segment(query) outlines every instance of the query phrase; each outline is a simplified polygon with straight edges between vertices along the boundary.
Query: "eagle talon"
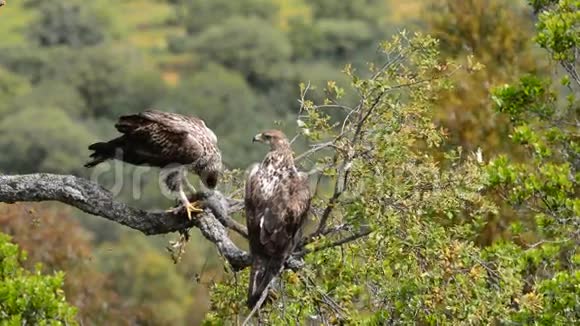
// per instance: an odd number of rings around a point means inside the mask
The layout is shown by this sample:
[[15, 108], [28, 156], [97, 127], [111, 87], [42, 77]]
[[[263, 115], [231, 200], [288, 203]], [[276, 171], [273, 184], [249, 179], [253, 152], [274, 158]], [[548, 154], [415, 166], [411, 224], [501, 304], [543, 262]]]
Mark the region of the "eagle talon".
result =
[[200, 213], [204, 211], [199, 202], [192, 202], [194, 203], [189, 203], [185, 204], [185, 203], [176, 207], [171, 208], [165, 211], [165, 212], [170, 213], [175, 213], [173, 214], [180, 212], [184, 206], [189, 220], [192, 220], [192, 212], [195, 213]]
[[189, 220], [192, 220], [192, 216], [191, 214], [192, 212], [196, 213], [200, 213], [204, 211], [201, 207], [200, 207], [198, 202], [192, 202], [194, 203], [189, 203], [186, 205], [185, 206]]

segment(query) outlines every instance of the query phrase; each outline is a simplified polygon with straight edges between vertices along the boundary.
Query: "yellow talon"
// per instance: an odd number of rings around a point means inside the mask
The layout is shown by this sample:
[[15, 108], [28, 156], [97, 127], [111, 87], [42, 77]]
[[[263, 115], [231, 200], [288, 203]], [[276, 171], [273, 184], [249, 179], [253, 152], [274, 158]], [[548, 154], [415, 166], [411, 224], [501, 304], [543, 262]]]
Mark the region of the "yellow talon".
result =
[[169, 209], [164, 212], [173, 213], [175, 213], [181, 210], [183, 206], [185, 206], [186, 212], [189, 220], [193, 219], [192, 218], [192, 212], [197, 213], [203, 212], [203, 210], [199, 203], [200, 202], [195, 202], [191, 203], [188, 203], [186, 206], [185, 204], [175, 207]]
[[186, 205], [186, 209], [189, 220], [193, 219], [192, 218], [191, 213], [192, 212], [198, 213], [203, 212], [203, 209], [200, 207], [198, 202], [194, 202], [192, 203], [188, 203], [190, 204]]

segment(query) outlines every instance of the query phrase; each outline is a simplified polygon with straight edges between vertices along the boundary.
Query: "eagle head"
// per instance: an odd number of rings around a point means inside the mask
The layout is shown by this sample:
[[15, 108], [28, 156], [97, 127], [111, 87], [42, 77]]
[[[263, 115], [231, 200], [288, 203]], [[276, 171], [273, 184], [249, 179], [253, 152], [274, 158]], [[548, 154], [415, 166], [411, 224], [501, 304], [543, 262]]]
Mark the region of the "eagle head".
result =
[[221, 157], [218, 155], [216, 159], [212, 160], [208, 165], [206, 165], [202, 171], [198, 171], [201, 180], [204, 185], [211, 190], [215, 189], [219, 181], [221, 175], [222, 167], [221, 161]]
[[207, 186], [210, 189], [215, 189], [217, 185], [219, 177], [219, 171], [211, 171], [203, 174], [202, 181], [206, 187]]
[[252, 142], [259, 142], [269, 144], [272, 150], [285, 149], [289, 147], [290, 145], [287, 138], [283, 132], [279, 130], [268, 130], [254, 136]]

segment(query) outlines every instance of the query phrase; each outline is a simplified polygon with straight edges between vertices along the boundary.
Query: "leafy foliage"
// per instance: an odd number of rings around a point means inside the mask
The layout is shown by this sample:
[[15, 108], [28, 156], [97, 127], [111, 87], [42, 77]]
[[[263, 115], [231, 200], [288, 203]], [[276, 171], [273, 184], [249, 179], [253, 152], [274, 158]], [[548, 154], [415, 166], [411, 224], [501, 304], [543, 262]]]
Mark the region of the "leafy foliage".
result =
[[580, 86], [580, 76], [578, 58], [578, 53], [580, 50], [580, 36], [578, 31], [580, 28], [580, 2], [576, 0], [550, 1], [543, 1], [535, 0], [530, 2], [536, 11], [542, 11], [538, 18], [536, 42], [551, 54], [552, 59], [559, 61], [573, 80]]
[[140, 313], [138, 317], [141, 322], [146, 321], [154, 325], [179, 325], [184, 324], [192, 302], [191, 293], [194, 285], [189, 283], [177, 273], [175, 265], [168, 257], [157, 252], [142, 237], [126, 236], [117, 244], [107, 244], [102, 247], [97, 256], [104, 272], [111, 276], [114, 289], [127, 300], [126, 306], [139, 308]]
[[465, 65], [472, 66], [477, 73], [458, 72], [453, 78], [455, 87], [439, 98], [438, 103], [439, 109], [434, 112], [436, 120], [451, 131], [449, 135], [449, 143], [471, 151], [481, 148], [486, 155], [494, 155], [505, 151], [516, 152], [512, 145], [504, 140], [509, 131], [509, 127], [505, 117], [495, 114], [489, 101], [490, 91], [493, 86], [513, 81], [520, 73], [534, 73], [542, 70], [542, 61], [532, 51], [532, 24], [529, 11], [521, 2], [497, 0], [485, 1], [476, 0], [458, 1], [432, 1], [426, 13], [427, 31], [440, 40], [445, 54], [456, 58], [460, 57]]
[[76, 118], [80, 118], [86, 115], [88, 110], [82, 97], [77, 90], [64, 82], [47, 81], [37, 84], [29, 90], [11, 98], [11, 101], [7, 102], [8, 106], [5, 113], [11, 113], [18, 110], [32, 109], [40, 107], [50, 107], [60, 109], [70, 116]]
[[30, 88], [30, 84], [28, 82], [24, 77], [20, 76], [0, 67], [0, 114], [5, 114], [9, 109], [9, 102], [12, 98], [27, 92]]
[[102, 117], [115, 118], [122, 113], [138, 111], [150, 106], [165, 92], [165, 87], [160, 79], [160, 75], [156, 70], [139, 68], [143, 61], [131, 55], [129, 51], [120, 51], [102, 46], [73, 50], [66, 48], [52, 48], [45, 51], [33, 52], [29, 49], [10, 49], [1, 55], [0, 62], [5, 64], [10, 70], [28, 77], [31, 83], [54, 82], [65, 83], [81, 96], [87, 109], [78, 113], [85, 117]]
[[[477, 323], [573, 323], [578, 321], [578, 252], [578, 139], [577, 126], [569, 119], [578, 115], [578, 106], [574, 95], [557, 102], [557, 94], [545, 80], [531, 75], [523, 76], [519, 83], [496, 88], [493, 99], [497, 110], [507, 115], [514, 127], [511, 138], [529, 157], [524, 163], [516, 163], [506, 156], [500, 156], [486, 164], [480, 154], [465, 157], [460, 149], [445, 152], [443, 166], [433, 153], [443, 143], [444, 135], [430, 120], [429, 104], [450, 87], [445, 78], [459, 69], [452, 62], [441, 62], [435, 40], [420, 36], [408, 39], [404, 34], [382, 46], [387, 58], [402, 58], [381, 65], [366, 78], [353, 74], [349, 66], [345, 70], [361, 100], [337, 131], [324, 110], [340, 106], [339, 97], [345, 92], [329, 81], [329, 97], [322, 105], [303, 100], [303, 116], [300, 129], [320, 150], [330, 140], [337, 152], [319, 156], [315, 164], [335, 184], [333, 196], [317, 198], [314, 210], [323, 223], [329, 218], [331, 225], [312, 232], [316, 240], [307, 246], [306, 269], [285, 273], [279, 302], [262, 309], [261, 321], [273, 323], [303, 323], [308, 322], [395, 324], [419, 322], [433, 324], [453, 322]], [[522, 218], [511, 226], [512, 239], [481, 248], [475, 245], [487, 221], [501, 213], [486, 194], [496, 194], [523, 217], [532, 212], [533, 219]], [[244, 298], [243, 284], [231, 281], [214, 287], [213, 314], [208, 316], [208, 324], [221, 323], [246, 311], [236, 303]], [[369, 237], [334, 248], [335, 241], [350, 234], [367, 234], [370, 229]]]
[[[484, 180], [480, 164], [473, 158], [462, 158], [458, 152], [450, 152], [448, 158], [453, 168], [443, 169], [436, 164], [436, 159], [426, 150], [417, 150], [416, 145], [421, 142], [432, 148], [440, 147], [443, 137], [441, 131], [429, 120], [429, 104], [448, 84], [445, 77], [458, 68], [453, 63], [441, 64], [436, 40], [420, 35], [409, 37], [403, 34], [381, 45], [386, 63], [372, 67], [370, 78], [363, 78], [348, 67], [344, 69], [361, 98], [350, 119], [345, 120], [343, 128], [333, 127], [325, 111], [333, 106], [304, 101], [301, 131], [312, 141], [320, 143], [335, 139], [336, 152], [318, 158], [315, 165], [341, 189], [332, 196], [316, 198], [314, 212], [323, 212], [328, 204], [332, 213], [317, 217], [330, 220], [306, 250], [326, 247], [342, 237], [370, 230], [370, 235], [362, 240], [345, 244], [341, 247], [314, 252], [306, 256], [306, 268], [296, 273], [289, 272], [284, 276], [283, 309], [278, 309], [276, 303], [261, 310], [262, 322], [277, 323], [304, 323], [310, 320], [339, 323], [441, 323], [460, 320], [475, 323], [504, 318], [512, 309], [510, 305], [512, 298], [519, 297], [522, 281], [514, 276], [519, 268], [518, 261], [504, 255], [505, 248], [482, 250], [473, 245], [483, 217], [497, 212], [481, 193]], [[215, 286], [209, 323], [223, 323], [246, 311], [239, 304], [243, 297], [245, 283], [232, 282]], [[335, 103], [344, 91], [329, 83], [330, 96], [326, 103]], [[402, 58], [392, 62], [388, 58]]]
[[196, 34], [213, 25], [218, 25], [222, 22], [226, 21], [233, 16], [255, 17], [267, 20], [272, 19], [278, 9], [272, 1], [266, 0], [253, 0], [239, 1], [217, 0], [177, 0], [180, 6], [178, 7], [181, 14], [181, 20], [189, 34]]
[[309, 2], [314, 19], [308, 16], [294, 17], [290, 20], [288, 36], [291, 41], [297, 60], [303, 60], [309, 58], [314, 58], [325, 61], [332, 60], [342, 63], [358, 63], [361, 54], [371, 54], [375, 51], [374, 44], [388, 34], [384, 32], [385, 27], [382, 23], [382, 10], [385, 6], [384, 2], [371, 0], [341, 2], [321, 0]]
[[[88, 4], [82, 1], [60, 1], [50, 0], [40, 2], [37, 4], [40, 15], [29, 27], [29, 36], [32, 42], [44, 47], [63, 45], [74, 47], [78, 47], [95, 45], [106, 41], [109, 25], [109, 18], [105, 12], [96, 8], [92, 2]], [[30, 6], [35, 4], [29, 2]]]
[[[0, 169], [6, 171], [17, 171], [21, 173], [28, 173], [40, 170], [48, 172], [80, 172], [84, 159], [75, 154], [82, 152], [88, 145], [92, 137], [90, 133], [75, 122], [62, 111], [54, 108], [46, 107], [41, 107], [25, 110], [15, 113], [0, 121], [0, 150], [3, 154], [0, 158]], [[51, 120], [51, 124], [44, 123]]]
[[359, 0], [340, 2], [329, 0], [315, 0], [310, 2], [312, 7], [313, 13], [315, 17], [330, 18], [340, 18], [368, 20], [377, 20], [377, 18], [381, 16], [381, 9], [384, 9], [384, 1], [378, 0]]
[[[0, 225], [3, 231], [12, 237], [13, 241], [27, 253], [27, 260], [22, 262], [24, 268], [51, 273], [56, 273], [60, 270], [66, 270], [66, 277], [62, 286], [68, 303], [75, 306], [78, 310], [76, 317], [79, 322], [99, 324], [103, 323], [124, 324], [131, 322], [138, 311], [122, 304], [118, 294], [111, 290], [107, 275], [102, 273], [98, 270], [93, 257], [93, 248], [90, 235], [70, 214], [69, 209], [60, 209], [52, 208], [48, 205], [0, 205]], [[38, 264], [42, 264], [42, 268], [34, 268]]]
[[291, 55], [291, 47], [285, 35], [280, 31], [271, 28], [267, 22], [257, 18], [251, 18], [233, 17], [223, 24], [210, 27], [193, 40], [193, 49], [205, 58], [221, 64], [228, 68], [239, 71], [253, 85], [264, 85], [268, 82], [274, 80], [283, 74], [285, 66]]
[[[580, 212], [579, 190], [580, 174], [580, 154], [578, 126], [576, 122], [579, 116], [579, 102], [575, 95], [580, 88], [580, 84], [569, 83], [575, 73], [574, 66], [578, 66], [578, 57], [571, 63], [569, 57], [558, 57], [568, 75], [562, 78], [562, 82], [573, 93], [554, 89], [551, 83], [532, 76], [523, 76], [518, 82], [495, 89], [493, 96], [496, 110], [509, 116], [513, 126], [511, 139], [526, 152], [526, 160], [520, 163], [507, 156], [501, 156], [491, 161], [488, 167], [488, 183], [508, 203], [524, 218], [512, 224], [510, 229], [514, 239], [521, 243], [524, 249], [522, 253], [525, 271], [527, 306], [515, 316], [515, 320], [526, 324], [577, 323], [580, 319], [577, 290], [573, 288], [578, 281], [579, 257], [578, 251], [579, 239], [578, 227]], [[536, 41], [552, 54], [559, 50], [545, 43], [547, 34], [559, 35], [565, 25], [570, 33], [574, 28], [563, 20], [558, 24], [546, 24], [546, 20], [567, 11], [572, 2], [559, 0], [544, 8], [537, 26], [538, 34]], [[580, 46], [580, 38], [569, 44], [571, 48]], [[537, 11], [541, 2], [535, 1], [534, 6]]]
[[0, 234], [0, 313], [3, 325], [20, 325], [24, 324], [47, 325], [76, 325], [74, 318], [77, 311], [66, 302], [62, 289], [64, 274], [59, 272], [52, 276], [44, 275], [37, 269], [32, 272], [23, 269], [20, 262], [25, 260], [25, 256], [16, 245], [10, 242], [10, 237], [4, 234]]
[[373, 31], [367, 22], [360, 20], [347, 20], [325, 19], [319, 19], [313, 27], [315, 35], [319, 36], [310, 45], [314, 57], [327, 57], [339, 59], [343, 59], [351, 57], [361, 48], [370, 46], [373, 42]]

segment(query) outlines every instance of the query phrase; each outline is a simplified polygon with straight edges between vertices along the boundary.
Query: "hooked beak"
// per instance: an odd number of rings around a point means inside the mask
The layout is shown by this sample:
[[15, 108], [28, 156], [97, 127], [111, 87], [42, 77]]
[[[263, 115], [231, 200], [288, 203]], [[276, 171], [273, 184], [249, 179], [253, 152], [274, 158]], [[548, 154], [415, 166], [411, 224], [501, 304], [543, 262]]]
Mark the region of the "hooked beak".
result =
[[252, 142], [263, 142], [263, 138], [261, 133], [253, 137]]

